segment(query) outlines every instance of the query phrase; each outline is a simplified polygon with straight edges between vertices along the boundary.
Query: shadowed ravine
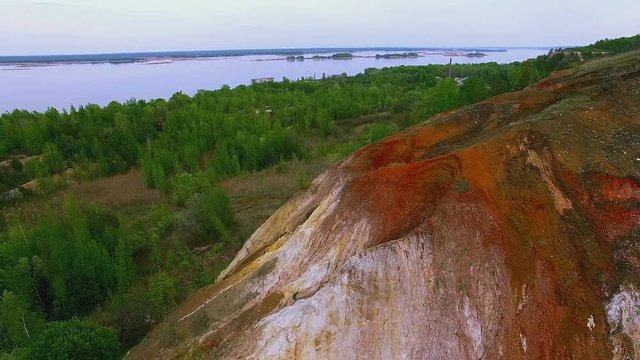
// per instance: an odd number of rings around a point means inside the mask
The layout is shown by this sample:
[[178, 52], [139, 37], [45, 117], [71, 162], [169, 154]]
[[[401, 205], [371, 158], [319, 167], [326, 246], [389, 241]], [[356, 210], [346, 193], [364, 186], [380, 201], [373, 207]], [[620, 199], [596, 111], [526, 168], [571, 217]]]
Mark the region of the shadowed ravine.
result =
[[250, 238], [215, 284], [205, 287], [186, 301], [127, 355], [132, 359], [167, 358], [217, 358], [382, 359], [401, 358], [424, 359], [609, 359], [637, 358], [640, 354], [640, 108], [640, 52], [591, 61], [574, 70], [557, 73], [523, 91], [501, 95], [475, 105], [436, 116], [418, 126], [363, 148], [316, 179], [308, 191], [298, 194], [266, 221]]

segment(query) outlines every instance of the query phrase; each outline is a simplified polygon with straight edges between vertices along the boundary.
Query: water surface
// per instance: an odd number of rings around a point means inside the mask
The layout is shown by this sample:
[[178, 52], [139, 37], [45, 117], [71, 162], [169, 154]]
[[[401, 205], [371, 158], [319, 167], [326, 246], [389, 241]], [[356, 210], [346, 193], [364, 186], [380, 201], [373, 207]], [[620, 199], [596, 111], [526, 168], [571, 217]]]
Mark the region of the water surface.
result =
[[[451, 56], [435, 51], [419, 51], [421, 58], [375, 59], [376, 53], [386, 53], [381, 51], [358, 51], [352, 53], [357, 57], [350, 60], [322, 60], [286, 61], [284, 55], [253, 55], [184, 59], [169, 58], [138, 62], [114, 64], [109, 62], [93, 63], [9, 64], [0, 64], [0, 112], [10, 111], [16, 108], [41, 111], [51, 107], [65, 109], [90, 103], [105, 105], [114, 100], [122, 102], [133, 98], [141, 99], [168, 98], [178, 90], [191, 95], [201, 89], [218, 89], [225, 84], [233, 87], [243, 84], [250, 84], [253, 78], [273, 77], [278, 81], [284, 77], [294, 80], [303, 77], [319, 77], [344, 73], [354, 75], [368, 69], [404, 65], [446, 64]], [[485, 57], [452, 56], [453, 63], [472, 63], [491, 62], [506, 63], [523, 60], [547, 53], [547, 49], [510, 49], [506, 51], [487, 52]], [[312, 57], [315, 53], [308, 53], [304, 57]]]

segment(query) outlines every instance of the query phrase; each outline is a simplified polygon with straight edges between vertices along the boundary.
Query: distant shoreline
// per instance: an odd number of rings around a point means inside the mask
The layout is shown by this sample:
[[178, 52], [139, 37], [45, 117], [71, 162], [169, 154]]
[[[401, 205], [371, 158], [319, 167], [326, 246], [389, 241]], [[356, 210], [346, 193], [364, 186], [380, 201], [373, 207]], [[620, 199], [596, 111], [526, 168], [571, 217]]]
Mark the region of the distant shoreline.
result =
[[[0, 64], [0, 113], [17, 109], [45, 112], [49, 107], [62, 109], [89, 104], [107, 105], [114, 100], [124, 102], [134, 99], [147, 100], [161, 98], [167, 99], [179, 91], [191, 96], [203, 89], [218, 89], [226, 85], [232, 88], [243, 85], [249, 85], [251, 79], [272, 78], [276, 81], [285, 78], [294, 80], [346, 74], [352, 76], [362, 73], [367, 69], [400, 66], [426, 66], [432, 64], [448, 64], [451, 56], [454, 63], [469, 63], [486, 62], [507, 63], [524, 60], [548, 53], [548, 49], [510, 49], [505, 52], [487, 52], [488, 56], [484, 58], [470, 58], [462, 51], [416, 51], [420, 56], [416, 58], [403, 57], [375, 58], [376, 54], [395, 54], [401, 56], [406, 51], [361, 51], [352, 53], [350, 58], [344, 53], [336, 59], [298, 60], [291, 62], [287, 61], [287, 56], [278, 55], [248, 56], [242, 57], [232, 56], [207, 58], [203, 57], [193, 58], [178, 57], [170, 58], [148, 58], [143, 61], [119, 65], [107, 63], [49, 63]], [[316, 51], [305, 54], [302, 58], [312, 58], [316, 55], [323, 56], [341, 54], [337, 52], [320, 53]], [[120, 89], [117, 93], [112, 89]]]
[[[92, 64], [111, 63], [115, 64], [159, 62], [165, 61], [229, 57], [270, 55], [279, 56], [298, 56], [308, 54], [347, 53], [369, 51], [394, 52], [414, 52], [419, 51], [442, 52], [446, 51], [457, 52], [506, 52], [510, 48], [436, 48], [384, 47], [370, 47], [368, 48], [308, 48], [292, 49], [224, 50], [190, 51], [147, 52], [129, 53], [97, 54], [57, 55], [11, 56], [0, 56], [0, 65], [26, 65], [30, 66], [52, 64]], [[539, 49], [533, 47], [530, 49]]]

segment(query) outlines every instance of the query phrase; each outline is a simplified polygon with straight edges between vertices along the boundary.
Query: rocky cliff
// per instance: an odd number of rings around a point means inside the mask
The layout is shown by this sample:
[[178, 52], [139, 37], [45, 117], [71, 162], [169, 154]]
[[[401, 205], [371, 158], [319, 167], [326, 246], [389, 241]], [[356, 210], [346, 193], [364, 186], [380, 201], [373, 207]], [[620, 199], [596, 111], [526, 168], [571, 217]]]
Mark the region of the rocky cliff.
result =
[[574, 70], [558, 73], [523, 91], [501, 95], [475, 105], [436, 116], [417, 126], [361, 149], [315, 180], [310, 190], [294, 197], [257, 230], [215, 284], [202, 289], [185, 302], [128, 355], [130, 359], [181, 358], [418, 359], [578, 359], [639, 358], [640, 352], [640, 52], [589, 62]]

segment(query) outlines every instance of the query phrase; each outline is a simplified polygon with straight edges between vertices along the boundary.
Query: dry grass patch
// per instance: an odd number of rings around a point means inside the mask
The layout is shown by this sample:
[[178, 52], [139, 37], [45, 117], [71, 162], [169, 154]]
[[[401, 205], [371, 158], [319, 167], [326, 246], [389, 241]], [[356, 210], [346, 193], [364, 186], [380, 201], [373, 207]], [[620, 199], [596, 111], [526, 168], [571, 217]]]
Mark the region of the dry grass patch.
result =
[[331, 160], [324, 158], [308, 161], [296, 160], [287, 163], [281, 167], [276, 167], [230, 179], [220, 184], [223, 189], [230, 197], [235, 219], [239, 226], [240, 236], [243, 240], [247, 238], [278, 209], [296, 193], [303, 188], [307, 179], [314, 179], [331, 165]]
[[72, 186], [64, 192], [73, 195], [84, 202], [102, 205], [113, 209], [117, 209], [134, 204], [157, 204], [161, 199], [161, 194], [156, 190], [147, 188], [144, 184], [141, 174], [137, 169], [133, 168], [126, 173], [117, 175], [88, 182], [82, 182]]

